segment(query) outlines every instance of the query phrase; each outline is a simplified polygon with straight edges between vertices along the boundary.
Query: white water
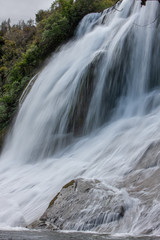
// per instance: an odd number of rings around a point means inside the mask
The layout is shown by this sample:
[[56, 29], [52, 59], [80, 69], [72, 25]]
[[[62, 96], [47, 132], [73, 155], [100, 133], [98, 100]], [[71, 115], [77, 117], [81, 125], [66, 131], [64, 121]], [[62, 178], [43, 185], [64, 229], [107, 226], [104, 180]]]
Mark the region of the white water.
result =
[[[0, 169], [0, 227], [13, 227], [24, 226], [41, 216], [47, 207], [50, 201], [66, 182], [74, 178], [79, 177], [100, 179], [105, 183], [125, 193], [126, 201], [132, 202], [132, 206], [123, 220], [119, 223], [119, 227], [113, 225], [111, 230], [100, 229], [100, 231], [117, 232], [139, 234], [148, 229], [153, 229], [153, 233], [160, 234], [160, 228], [158, 224], [159, 204], [158, 181], [148, 190], [142, 187], [139, 193], [133, 182], [129, 183], [130, 178], [126, 180], [126, 176], [132, 171], [133, 176], [143, 176], [144, 181], [159, 171], [158, 159], [156, 166], [149, 169], [139, 165], [141, 157], [151, 143], [160, 141], [160, 92], [158, 87], [160, 76], [159, 64], [160, 38], [160, 30], [157, 17], [160, 12], [160, 7], [158, 1], [148, 1], [146, 7], [140, 7], [140, 1], [124, 0], [121, 4], [116, 6], [119, 11], [112, 9], [101, 14], [92, 14], [83, 19], [77, 33], [75, 40], [62, 47], [61, 51], [53, 56], [50, 61], [38, 77], [31, 91], [22, 105], [12, 130], [7, 139], [1, 156]], [[144, 191], [150, 203], [143, 201]], [[151, 158], [145, 160], [150, 162]], [[147, 208], [148, 213], [144, 214]]]

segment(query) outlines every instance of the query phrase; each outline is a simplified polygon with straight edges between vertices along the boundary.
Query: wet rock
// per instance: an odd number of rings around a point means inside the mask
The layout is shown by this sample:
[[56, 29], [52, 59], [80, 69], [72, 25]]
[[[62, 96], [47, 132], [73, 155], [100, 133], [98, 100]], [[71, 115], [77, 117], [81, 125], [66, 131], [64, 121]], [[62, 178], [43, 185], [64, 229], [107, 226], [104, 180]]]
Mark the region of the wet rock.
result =
[[151, 168], [155, 167], [160, 166], [160, 141], [158, 140], [159, 141], [155, 141], [150, 144], [145, 150], [142, 154], [142, 155], [138, 161], [136, 166], [134, 170], [143, 169]]
[[29, 226], [31, 228], [35, 228], [57, 230], [57, 229], [66, 230], [80, 230], [84, 231], [89, 230], [95, 230], [103, 225], [118, 221], [119, 221], [123, 218], [128, 207], [125, 202], [123, 194], [119, 191], [106, 186], [98, 180], [91, 180], [77, 179], [73, 180], [63, 187], [61, 191], [54, 198], [49, 205], [48, 209], [46, 211], [40, 219]]

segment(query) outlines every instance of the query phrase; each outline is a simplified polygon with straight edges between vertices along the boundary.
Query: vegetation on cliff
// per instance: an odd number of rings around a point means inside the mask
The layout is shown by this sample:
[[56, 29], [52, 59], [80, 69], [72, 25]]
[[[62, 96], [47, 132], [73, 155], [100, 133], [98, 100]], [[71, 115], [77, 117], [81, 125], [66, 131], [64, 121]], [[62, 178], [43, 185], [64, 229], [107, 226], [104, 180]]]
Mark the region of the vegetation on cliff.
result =
[[30, 79], [36, 72], [38, 67], [40, 67], [45, 58], [59, 46], [73, 36], [76, 27], [81, 19], [87, 14], [93, 12], [100, 12], [114, 4], [116, 0], [64, 0], [56, 0], [51, 6], [51, 8], [47, 11], [40, 10], [36, 15], [36, 25], [31, 19], [26, 23], [22, 21], [15, 25], [11, 26], [9, 19], [2, 22], [0, 29], [0, 144], [6, 130], [14, 115], [18, 105], [19, 98], [26, 85]]

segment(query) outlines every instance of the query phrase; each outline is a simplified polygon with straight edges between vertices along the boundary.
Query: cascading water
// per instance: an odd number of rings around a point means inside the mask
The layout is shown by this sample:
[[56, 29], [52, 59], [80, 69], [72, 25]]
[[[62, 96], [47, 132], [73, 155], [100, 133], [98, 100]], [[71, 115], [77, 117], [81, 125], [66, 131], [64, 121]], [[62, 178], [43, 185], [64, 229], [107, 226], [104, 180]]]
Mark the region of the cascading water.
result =
[[117, 232], [138, 234], [149, 231], [155, 234], [160, 234], [160, 225], [159, 212], [160, 200], [159, 193], [160, 187], [158, 179], [160, 171], [158, 149], [160, 138], [160, 93], [159, 89], [160, 81], [159, 55], [160, 49], [160, 27], [159, 22], [160, 4], [156, 1], [148, 1], [145, 7], [140, 7], [140, 1], [124, 0], [115, 7], [107, 10], [102, 14], [90, 14], [83, 19], [77, 31], [75, 39], [62, 47], [60, 52], [54, 54], [47, 66], [43, 69], [21, 107], [13, 128], [7, 138], [1, 157], [0, 166], [0, 227], [13, 226], [25, 226], [42, 215], [49, 202], [62, 186], [70, 180], [78, 177], [99, 179], [105, 184], [122, 193], [130, 206], [124, 217], [117, 223], [113, 222], [111, 226], [101, 228], [97, 230], [113, 233]]

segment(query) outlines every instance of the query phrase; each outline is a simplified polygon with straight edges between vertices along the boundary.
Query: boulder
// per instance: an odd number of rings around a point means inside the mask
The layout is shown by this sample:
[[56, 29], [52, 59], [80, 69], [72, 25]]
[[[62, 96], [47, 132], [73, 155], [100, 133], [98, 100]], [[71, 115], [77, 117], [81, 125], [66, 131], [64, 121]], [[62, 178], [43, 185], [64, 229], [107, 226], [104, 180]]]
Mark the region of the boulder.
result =
[[56, 195], [50, 203], [48, 208], [40, 219], [29, 226], [30, 228], [39, 229], [43, 229], [58, 230], [56, 229], [65, 230], [76, 230], [81, 231], [96, 230], [103, 225], [118, 221], [123, 218], [128, 207], [125, 202], [123, 194], [119, 190], [109, 187], [105, 185], [101, 182], [97, 180], [75, 179], [77, 180], [73, 180], [64, 186], [60, 192]]

